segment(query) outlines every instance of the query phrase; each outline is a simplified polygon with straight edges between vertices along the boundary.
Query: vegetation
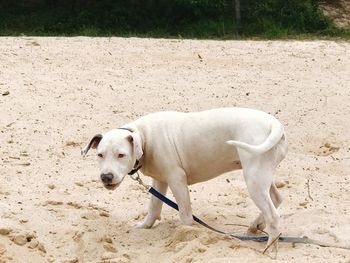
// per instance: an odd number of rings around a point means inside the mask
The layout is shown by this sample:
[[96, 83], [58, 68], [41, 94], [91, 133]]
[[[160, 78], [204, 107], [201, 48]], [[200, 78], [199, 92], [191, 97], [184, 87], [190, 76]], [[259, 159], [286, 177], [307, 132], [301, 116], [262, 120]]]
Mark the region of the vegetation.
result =
[[[349, 32], [338, 29], [323, 15], [319, 8], [318, 0], [164, 0], [16, 0], [2, 0], [0, 4], [0, 35], [38, 35], [42, 36], [59, 35], [72, 36], [76, 35], [93, 36], [142, 36], [165, 37], [204, 38], [240, 38], [251, 37], [274, 38], [294, 37], [298, 35], [337, 36], [349, 36]], [[239, 10], [235, 9], [239, 3]]]

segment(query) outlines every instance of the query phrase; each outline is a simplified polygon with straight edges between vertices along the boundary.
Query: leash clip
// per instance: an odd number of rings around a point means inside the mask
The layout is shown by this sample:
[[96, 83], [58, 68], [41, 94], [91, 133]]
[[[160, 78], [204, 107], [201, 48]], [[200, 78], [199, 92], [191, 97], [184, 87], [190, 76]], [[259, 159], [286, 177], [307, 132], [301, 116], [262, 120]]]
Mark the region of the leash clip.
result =
[[152, 187], [144, 183], [140, 177], [139, 173], [138, 172], [137, 170], [136, 173], [137, 176], [134, 177], [132, 174], [129, 174], [132, 180], [133, 179], [135, 181], [136, 181], [148, 191], [150, 191], [148, 190]]

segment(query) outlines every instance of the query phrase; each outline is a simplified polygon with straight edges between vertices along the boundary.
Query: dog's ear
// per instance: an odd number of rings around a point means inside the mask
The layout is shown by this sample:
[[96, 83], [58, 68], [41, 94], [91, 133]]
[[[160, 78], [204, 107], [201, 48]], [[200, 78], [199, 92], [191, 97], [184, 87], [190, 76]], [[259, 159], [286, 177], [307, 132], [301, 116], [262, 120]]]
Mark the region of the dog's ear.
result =
[[86, 145], [81, 151], [81, 155], [85, 157], [85, 156], [89, 150], [91, 148], [96, 149], [101, 140], [103, 136], [100, 134], [98, 134], [94, 136], [89, 143], [89, 144]]
[[142, 143], [141, 138], [139, 134], [135, 132], [132, 132], [131, 134], [127, 136], [127, 140], [131, 143], [135, 157], [138, 160], [142, 157], [143, 153], [142, 147]]

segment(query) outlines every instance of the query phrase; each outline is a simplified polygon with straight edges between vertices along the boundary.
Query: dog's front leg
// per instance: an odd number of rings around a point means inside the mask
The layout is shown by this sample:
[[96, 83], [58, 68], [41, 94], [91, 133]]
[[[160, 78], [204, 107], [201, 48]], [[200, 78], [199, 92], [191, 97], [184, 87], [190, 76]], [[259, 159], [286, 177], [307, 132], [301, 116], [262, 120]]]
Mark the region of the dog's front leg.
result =
[[[143, 222], [139, 222], [136, 226], [138, 228], [151, 228], [155, 222], [156, 220], [160, 220], [161, 218], [161, 214], [162, 206], [163, 202], [156, 197], [152, 195], [151, 198], [149, 206], [148, 213], [144, 221]], [[162, 194], [165, 195], [167, 191], [168, 185], [169, 184], [165, 183], [153, 179], [152, 187], [154, 188]]]
[[177, 202], [179, 208], [180, 218], [183, 224], [188, 225], [192, 225], [194, 221], [193, 220], [192, 210], [191, 207], [189, 191], [188, 189], [186, 173], [180, 168], [178, 168], [173, 171], [168, 179], [169, 186]]

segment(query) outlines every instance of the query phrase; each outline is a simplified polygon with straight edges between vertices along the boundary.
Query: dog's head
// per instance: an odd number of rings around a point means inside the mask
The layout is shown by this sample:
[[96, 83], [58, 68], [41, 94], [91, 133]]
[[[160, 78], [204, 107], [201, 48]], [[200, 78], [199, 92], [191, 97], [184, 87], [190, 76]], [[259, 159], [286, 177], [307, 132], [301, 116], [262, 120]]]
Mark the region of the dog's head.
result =
[[141, 137], [138, 133], [123, 129], [115, 129], [103, 134], [96, 134], [87, 145], [82, 149], [81, 154], [85, 157], [90, 148], [97, 149], [97, 155], [100, 171], [100, 177], [105, 187], [109, 190], [114, 190], [120, 185], [126, 175], [133, 169], [135, 162], [143, 156]]

